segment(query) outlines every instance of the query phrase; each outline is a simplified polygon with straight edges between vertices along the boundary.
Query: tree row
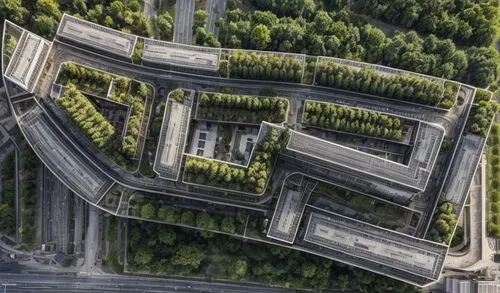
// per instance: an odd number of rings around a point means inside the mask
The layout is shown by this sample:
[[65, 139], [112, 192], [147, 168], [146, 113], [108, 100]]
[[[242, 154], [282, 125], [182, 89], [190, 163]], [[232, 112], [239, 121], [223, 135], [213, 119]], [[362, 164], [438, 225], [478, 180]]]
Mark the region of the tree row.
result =
[[117, 77], [114, 81], [110, 97], [113, 100], [130, 106], [131, 111], [127, 126], [127, 131], [121, 146], [122, 152], [129, 158], [136, 158], [138, 147], [138, 140], [141, 128], [145, 105], [145, 101], [147, 98], [152, 96], [152, 88], [144, 83], [133, 81], [127, 78], [121, 77]]
[[398, 140], [402, 140], [403, 126], [403, 121], [396, 117], [376, 112], [328, 103], [315, 102], [311, 101], [306, 101], [302, 120], [302, 124], [306, 125], [361, 134]]
[[14, 150], [6, 154], [2, 162], [2, 186], [0, 202], [0, 233], [10, 236], [15, 236], [16, 230], [16, 222], [15, 199], [15, 161]]
[[231, 166], [225, 163], [208, 159], [204, 159], [193, 157], [187, 157], [185, 167], [185, 180], [196, 184], [205, 185], [257, 194], [261, 194], [265, 188], [270, 176], [273, 158], [287, 143], [289, 135], [287, 131], [278, 132], [276, 129], [271, 127], [267, 132], [264, 138], [258, 143], [249, 167], [245, 169]]
[[301, 82], [302, 74], [302, 62], [294, 57], [290, 56], [267, 54], [261, 54], [254, 52], [249, 53], [241, 50], [236, 50], [231, 55], [229, 63], [230, 78], [238, 78], [264, 80], [268, 80], [292, 82]]
[[500, 108], [500, 106], [494, 102], [484, 101], [480, 101], [478, 105], [472, 108], [467, 122], [469, 131], [473, 133], [481, 136], [486, 138], [492, 120], [497, 112]]
[[20, 236], [21, 242], [25, 248], [31, 250], [35, 248], [36, 236], [36, 221], [37, 197], [33, 196], [37, 191], [38, 180], [37, 175], [37, 169], [40, 162], [38, 158], [26, 141], [21, 144], [21, 170], [22, 174], [21, 187], [21, 204], [22, 224]]
[[78, 64], [71, 62], [67, 62], [62, 64], [57, 78], [56, 83], [67, 86], [70, 83], [76, 85], [80, 91], [89, 93], [94, 94], [101, 97], [105, 97], [109, 88], [110, 83], [112, 78], [110, 74], [90, 68], [82, 66]]
[[246, 212], [242, 210], [235, 215], [226, 215], [221, 213], [192, 210], [186, 210], [166, 204], [160, 205], [142, 202], [132, 203], [132, 210], [134, 215], [142, 218], [163, 221], [170, 224], [180, 224], [189, 226], [193, 226], [207, 230], [220, 231], [233, 234], [243, 234], [244, 227], [247, 216]]
[[322, 61], [317, 63], [316, 74], [316, 83], [320, 85], [355, 91], [370, 94], [427, 105], [438, 106], [444, 91], [442, 83], [407, 74], [395, 75], [385, 75], [373, 69], [365, 67], [359, 70], [349, 66], [336, 63], [335, 61]]
[[495, 123], [492, 127], [491, 131], [488, 137], [487, 147], [488, 181], [488, 194], [490, 203], [490, 207], [488, 221], [488, 229], [490, 234], [496, 238], [500, 238], [500, 123]]
[[64, 93], [57, 101], [57, 102], [68, 115], [71, 119], [91, 140], [95, 145], [102, 149], [105, 149], [111, 141], [115, 132], [113, 127], [104, 117], [80, 91], [78, 91], [74, 85], [70, 84], [68, 88]]
[[428, 238], [433, 241], [445, 244], [449, 244], [452, 238], [454, 229], [457, 222], [456, 207], [455, 203], [447, 201], [445, 201], [440, 204], [438, 211], [434, 217], [434, 221], [432, 227], [429, 232]]
[[198, 100], [197, 118], [204, 119], [222, 121], [240, 122], [260, 124], [263, 121], [274, 123], [280, 123], [286, 120], [286, 115], [289, 105], [288, 100], [284, 98], [272, 98], [252, 96], [215, 93], [200, 93]]

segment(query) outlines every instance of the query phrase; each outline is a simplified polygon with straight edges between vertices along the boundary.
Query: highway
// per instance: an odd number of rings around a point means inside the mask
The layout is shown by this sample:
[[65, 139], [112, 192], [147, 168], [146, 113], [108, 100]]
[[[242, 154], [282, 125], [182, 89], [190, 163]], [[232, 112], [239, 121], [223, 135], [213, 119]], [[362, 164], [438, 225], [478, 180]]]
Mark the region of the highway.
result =
[[194, 12], [195, 4], [195, 0], [177, 0], [175, 10], [175, 21], [174, 28], [173, 41], [177, 43], [187, 44], [191, 45], [192, 41], [192, 28]]
[[206, 10], [208, 15], [207, 20], [207, 24], [206, 28], [207, 32], [211, 32], [217, 35], [218, 33], [218, 29], [215, 25], [216, 22], [219, 18], [223, 17], [226, 9], [226, 0], [207, 0], [206, 5]]
[[146, 292], [150, 293], [159, 292], [180, 292], [184, 293], [197, 292], [211, 292], [244, 293], [252, 292], [259, 293], [290, 293], [299, 291], [288, 289], [276, 288], [252, 283], [234, 282], [224, 282], [216, 281], [212, 282], [189, 279], [169, 279], [123, 275], [98, 275], [86, 276], [43, 274], [10, 274], [0, 273], [0, 289], [7, 293], [20, 292], [118, 292]]

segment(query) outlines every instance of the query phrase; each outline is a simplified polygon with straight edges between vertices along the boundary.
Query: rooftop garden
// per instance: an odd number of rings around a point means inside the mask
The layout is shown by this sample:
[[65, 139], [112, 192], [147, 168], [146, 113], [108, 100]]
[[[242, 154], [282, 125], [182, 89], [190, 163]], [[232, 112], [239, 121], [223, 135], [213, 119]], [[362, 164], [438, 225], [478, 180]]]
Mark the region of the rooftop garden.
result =
[[452, 202], [446, 201], [440, 202], [440, 204], [436, 213], [434, 217], [432, 226], [427, 235], [427, 238], [430, 240], [441, 243], [446, 244], [450, 243], [452, 238], [454, 229], [457, 222], [456, 209], [456, 204]]
[[403, 138], [403, 119], [393, 116], [372, 111], [329, 103], [310, 101], [306, 101], [302, 118], [302, 124], [305, 126], [310, 126], [347, 132], [370, 136], [386, 138], [401, 141]]
[[394, 75], [386, 75], [379, 72], [374, 69], [366, 67], [359, 69], [354, 68], [347, 65], [340, 64], [334, 61], [327, 60], [318, 62], [316, 69], [316, 83], [320, 85], [370, 94], [432, 106], [441, 106], [445, 108], [451, 107], [450, 103], [439, 104], [444, 90], [442, 83], [438, 81], [435, 81], [408, 74]]
[[213, 160], [188, 156], [186, 160], [184, 178], [185, 182], [237, 191], [259, 195], [263, 193], [271, 174], [272, 164], [277, 153], [286, 146], [289, 134], [287, 130], [279, 131], [273, 127], [270, 127], [261, 141], [257, 145], [255, 151], [248, 168], [242, 168], [231, 166], [229, 164]]
[[[126, 131], [122, 140], [118, 144], [114, 131], [98, 132], [107, 136], [96, 138], [96, 133], [89, 133], [88, 135], [94, 143], [100, 148], [106, 151], [110, 151], [113, 161], [130, 169], [134, 169], [134, 165], [133, 161], [137, 158], [140, 145], [139, 141], [143, 131], [145, 131], [143, 127], [147, 120], [145, 111], [153, 96], [153, 90], [151, 86], [142, 82], [119, 76], [70, 62], [62, 64], [55, 83], [73, 88], [70, 92], [73, 96], [75, 91], [88, 93], [98, 97], [118, 102], [130, 107], [130, 115], [126, 124]], [[67, 98], [57, 102], [72, 116], [73, 114], [67, 111], [73, 110], [71, 98]], [[89, 132], [78, 121], [74, 120], [85, 132]], [[84, 97], [83, 97], [89, 104], [97, 112], [96, 108]], [[80, 95], [78, 101], [82, 101]]]
[[17, 44], [17, 39], [12, 36], [6, 34], [5, 37], [3, 51], [4, 49], [3, 60], [3, 69], [5, 70], [7, 67], [13, 54]]
[[478, 105], [473, 106], [469, 115], [468, 122], [468, 128], [471, 133], [479, 135], [486, 138], [492, 120], [500, 107], [499, 105], [493, 102], [485, 101], [483, 100], [478, 103]]
[[259, 124], [263, 121], [274, 123], [280, 123], [286, 121], [287, 112], [289, 107], [289, 102], [286, 98], [272, 97], [264, 97], [240, 95], [201, 92], [198, 99], [197, 118], [200, 119], [221, 121], [228, 122], [241, 122], [246, 123]]
[[[236, 50], [231, 53], [229, 64], [230, 78], [237, 78], [261, 80], [267, 80], [291, 82], [301, 82], [302, 76], [302, 61], [291, 55], [273, 54], [265, 54], [254, 52], [248, 52], [240, 50]], [[223, 75], [225, 71], [220, 74]]]
[[491, 235], [497, 238], [500, 238], [500, 123], [494, 123], [488, 137], [487, 146], [487, 161], [488, 167], [487, 172], [488, 180], [487, 178], [488, 185], [487, 187], [489, 199], [488, 230]]

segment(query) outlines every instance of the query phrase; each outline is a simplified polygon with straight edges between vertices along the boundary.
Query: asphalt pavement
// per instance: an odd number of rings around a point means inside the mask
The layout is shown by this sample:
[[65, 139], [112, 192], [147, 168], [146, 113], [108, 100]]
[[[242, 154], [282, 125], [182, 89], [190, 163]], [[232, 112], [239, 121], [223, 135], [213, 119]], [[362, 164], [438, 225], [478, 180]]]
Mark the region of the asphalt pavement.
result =
[[195, 0], [177, 0], [176, 3], [174, 31], [173, 41], [178, 43], [187, 44], [192, 44], [192, 28], [194, 12], [195, 4]]
[[169, 279], [144, 277], [124, 275], [94, 275], [89, 277], [70, 275], [40, 274], [8, 274], [0, 273], [0, 290], [4, 289], [5, 293], [18, 292], [146, 292], [150, 293], [157, 292], [183, 292], [187, 293], [196, 292], [211, 292], [244, 293], [252, 292], [259, 293], [280, 293], [297, 292], [296, 290], [290, 289], [275, 288], [259, 284], [236, 282], [204, 281], [189, 279]]

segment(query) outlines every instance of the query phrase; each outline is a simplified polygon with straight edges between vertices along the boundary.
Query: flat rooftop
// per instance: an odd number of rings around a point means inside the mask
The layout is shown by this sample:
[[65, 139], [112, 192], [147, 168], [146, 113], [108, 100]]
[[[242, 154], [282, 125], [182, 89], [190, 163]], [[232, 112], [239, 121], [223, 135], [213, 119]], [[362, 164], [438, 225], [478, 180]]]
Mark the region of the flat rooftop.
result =
[[37, 80], [43, 68], [43, 64], [49, 52], [50, 44], [48, 41], [28, 31], [24, 30], [19, 40], [6, 70], [5, 77], [28, 92], [32, 93]]
[[166, 64], [197, 69], [204, 69], [214, 71], [218, 70], [221, 48], [213, 48], [187, 45], [151, 39], [144, 39], [143, 55], [142, 58], [145, 61], [161, 64]]
[[179, 103], [169, 99], [165, 109], [154, 165], [153, 169], [161, 178], [173, 180], [177, 180], [180, 172], [181, 163], [186, 141], [190, 118], [191, 108], [190, 106]]
[[[267, 237], [292, 244], [294, 242], [305, 207], [310, 195], [316, 184], [305, 180], [303, 175], [291, 175], [283, 184], [281, 192], [268, 230]], [[293, 187], [289, 186], [288, 184], [296, 185]]]
[[440, 273], [447, 250], [446, 246], [423, 240], [374, 226], [332, 213], [311, 212], [303, 241], [309, 242], [330, 249], [361, 258], [368, 262], [372, 262], [402, 270], [423, 277], [435, 280], [439, 278]]
[[127, 57], [131, 57], [135, 48], [137, 37], [133, 35], [109, 28], [65, 14], [64, 14], [59, 25], [56, 35], [84, 45], [89, 46], [118, 55]]
[[37, 154], [52, 172], [73, 191], [93, 203], [97, 203], [101, 197], [114, 182], [88, 160], [77, 155], [78, 152], [72, 149], [68, 146], [69, 142], [65, 142], [61, 140], [61, 134], [54, 132], [54, 127], [50, 123], [40, 107], [36, 107], [35, 109], [20, 118], [19, 123], [27, 139]]
[[428, 181], [442, 141], [444, 136], [444, 130], [436, 126], [420, 121], [414, 147], [408, 165], [402, 164], [331, 142], [296, 131], [291, 131], [291, 136], [288, 144], [287, 149], [298, 153], [305, 156], [310, 156], [327, 163], [337, 165], [413, 188], [420, 191], [425, 190]]

